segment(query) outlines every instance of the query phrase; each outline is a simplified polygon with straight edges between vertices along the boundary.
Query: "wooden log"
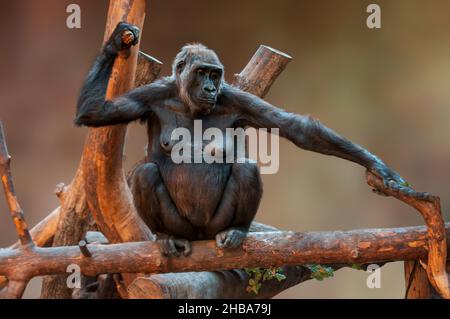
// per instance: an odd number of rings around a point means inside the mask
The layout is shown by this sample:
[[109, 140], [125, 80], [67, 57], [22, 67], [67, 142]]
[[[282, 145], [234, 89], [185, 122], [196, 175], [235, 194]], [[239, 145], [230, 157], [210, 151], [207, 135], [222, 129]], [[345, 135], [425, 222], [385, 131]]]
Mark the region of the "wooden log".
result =
[[[123, 292], [122, 295], [132, 295], [132, 297], [141, 299], [146, 298], [150, 295], [154, 298], [163, 299], [210, 299], [215, 298], [234, 299], [238, 298], [255, 299], [263, 299], [270, 298], [287, 289], [302, 282], [312, 279], [310, 268], [303, 266], [286, 266], [280, 267], [285, 279], [280, 281], [274, 279], [265, 281], [257, 294], [247, 291], [249, 281], [251, 276], [246, 270], [240, 269], [227, 271], [175, 273], [145, 277], [139, 277], [128, 288], [128, 292]], [[97, 278], [98, 289], [94, 291], [88, 286], [84, 286], [73, 294], [76, 298], [83, 299], [102, 299], [110, 297], [109, 288], [105, 283], [110, 275], [103, 275]], [[89, 243], [108, 244], [107, 240], [100, 232], [88, 232], [86, 238]], [[274, 227], [255, 222], [250, 227], [251, 232], [269, 232], [278, 231]], [[331, 266], [335, 271], [348, 265], [333, 264]], [[192, 278], [196, 279], [194, 282]]]
[[418, 210], [422, 216], [426, 224], [428, 232], [428, 243], [427, 245], [428, 251], [426, 271], [430, 282], [439, 294], [446, 299], [450, 299], [449, 277], [446, 271], [447, 253], [447, 244], [445, 228], [445, 224], [441, 213], [440, 198], [429, 194], [422, 200], [419, 193], [414, 191], [410, 188], [405, 186], [398, 186], [400, 187], [397, 191], [385, 186], [381, 178], [368, 171], [366, 174], [366, 179], [369, 185], [389, 196], [392, 196]]
[[429, 281], [427, 273], [418, 260], [414, 261], [405, 261], [404, 263], [405, 281], [406, 285], [405, 290], [405, 299], [434, 299], [439, 298], [439, 294], [435, 290]]
[[[282, 266], [282, 272], [286, 278], [282, 281], [272, 280], [264, 283], [258, 294], [250, 293], [247, 290], [250, 276], [245, 269], [236, 269], [227, 271], [172, 273], [155, 275], [148, 277], [138, 277], [128, 288], [128, 293], [132, 298], [139, 299], [149, 298], [150, 297], [160, 299], [261, 299], [272, 298], [287, 289], [303, 282], [311, 279], [311, 272], [309, 268], [304, 266]], [[250, 232], [269, 232], [280, 231], [274, 227], [263, 224], [257, 222], [253, 222], [250, 228]], [[338, 270], [346, 265], [333, 265], [333, 269]]]
[[[218, 249], [214, 241], [203, 241], [193, 242], [192, 253], [189, 257], [169, 258], [161, 256], [157, 243], [149, 241], [106, 245], [88, 245], [92, 258], [83, 257], [78, 246], [41, 248], [37, 247], [25, 251], [21, 248], [17, 249], [0, 249], [0, 275], [6, 276], [12, 281], [25, 281], [35, 276], [65, 273], [68, 265], [75, 264], [79, 265], [83, 274], [91, 276], [106, 273], [163, 273], [225, 270], [260, 267], [265, 268], [291, 265], [314, 264], [360, 264], [406, 260], [423, 259], [427, 257], [427, 229], [423, 226], [383, 229], [370, 229], [346, 231], [297, 233], [284, 231], [260, 233], [250, 233], [241, 248], [226, 250]], [[446, 224], [446, 232], [450, 235], [450, 224]], [[16, 265], [21, 265], [20, 272]]]
[[[60, 215], [58, 220], [57, 227], [52, 244], [53, 247], [75, 245], [78, 241], [82, 239], [84, 235], [92, 223], [92, 219], [89, 212], [86, 201], [86, 197], [84, 189], [84, 173], [82, 169], [78, 169], [72, 183], [67, 187], [60, 185], [60, 192], [58, 191], [61, 204]], [[41, 290], [41, 298], [46, 299], [69, 299], [71, 295], [72, 291], [66, 284], [67, 274], [63, 275], [57, 275], [44, 277]]]
[[245, 270], [237, 269], [225, 271], [201, 272], [170, 273], [163, 276], [150, 276], [151, 280], [146, 277], [138, 277], [133, 284], [128, 287], [129, 294], [136, 299], [142, 299], [146, 298], [150, 295], [158, 299], [266, 299], [271, 298], [283, 291], [300, 283], [311, 279], [311, 272], [307, 267], [299, 266], [283, 266], [281, 271], [287, 279], [279, 281], [275, 279], [264, 282], [258, 294], [247, 291], [248, 284], [250, 277]]
[[[52, 240], [57, 228], [58, 221], [59, 217], [60, 208], [58, 207], [44, 219], [31, 229], [30, 233], [34, 243], [40, 247], [46, 247], [51, 246]], [[0, 275], [0, 290], [4, 288], [8, 281], [6, 277]], [[20, 241], [15, 243], [8, 248], [13, 249], [20, 247]]]
[[[46, 217], [31, 229], [30, 232], [32, 239], [36, 246], [43, 247], [49, 246], [53, 239], [54, 234], [56, 233], [57, 225], [59, 218], [60, 210], [60, 206], [53, 211]], [[19, 243], [17, 242], [9, 248], [19, 248]]]
[[[126, 124], [113, 126], [89, 129], [87, 140], [84, 149], [82, 163], [85, 174], [85, 187], [88, 205], [97, 225], [105, 236], [112, 242], [120, 242], [150, 240], [154, 239], [153, 235], [145, 224], [139, 217], [135, 210], [131, 193], [126, 182], [122, 166], [123, 149], [126, 130]], [[113, 99], [132, 89], [135, 81], [138, 47], [133, 47], [128, 57], [120, 56], [116, 58], [106, 93], [106, 99]], [[109, 9], [104, 41], [106, 41], [118, 23], [124, 21], [137, 26], [142, 30], [145, 16], [145, 0], [111, 0]]]
[[9, 281], [7, 286], [4, 290], [0, 291], [0, 299], [18, 299], [22, 297], [26, 287], [28, 283], [28, 281]]
[[163, 63], [155, 58], [141, 51], [139, 51], [137, 66], [136, 71], [134, 87], [139, 87], [150, 83], [154, 81], [158, 76], [161, 70]]
[[234, 85], [243, 90], [258, 96], [264, 98], [267, 93], [274, 82], [292, 59], [290, 56], [282, 52], [267, 46], [261, 45], [243, 70], [242, 70], [240, 74], [235, 75]]

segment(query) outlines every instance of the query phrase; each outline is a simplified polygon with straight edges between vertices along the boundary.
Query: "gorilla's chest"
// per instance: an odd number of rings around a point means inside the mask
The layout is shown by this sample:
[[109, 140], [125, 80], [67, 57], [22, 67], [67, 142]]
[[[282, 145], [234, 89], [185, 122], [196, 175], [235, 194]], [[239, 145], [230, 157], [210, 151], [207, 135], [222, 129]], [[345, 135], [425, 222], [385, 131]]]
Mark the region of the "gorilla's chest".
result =
[[[209, 163], [213, 162], [220, 163], [220, 157], [231, 154], [236, 143], [235, 138], [236, 131], [234, 127], [236, 119], [233, 115], [223, 113], [214, 110], [209, 115], [201, 117], [194, 118], [189, 114], [179, 111], [175, 108], [162, 108], [155, 110], [155, 117], [154, 122], [157, 122], [153, 144], [154, 152], [160, 152], [170, 156], [173, 162], [177, 164], [182, 163], [197, 163], [205, 162]], [[214, 159], [209, 155], [213, 155]]]
[[231, 163], [227, 163], [226, 158], [222, 156], [222, 161], [210, 158], [209, 162], [205, 162], [205, 152], [226, 155], [228, 148], [233, 149], [233, 143], [226, 138], [227, 129], [233, 129], [234, 120], [232, 117], [213, 113], [203, 118], [194, 119], [188, 115], [178, 112], [170, 112], [166, 110], [156, 110], [154, 115], [148, 122], [149, 142], [148, 156], [150, 161], [156, 162], [160, 168], [161, 176], [180, 214], [185, 217], [194, 225], [198, 227], [206, 226], [213, 216], [222, 196], [224, 188], [228, 180], [231, 170]]

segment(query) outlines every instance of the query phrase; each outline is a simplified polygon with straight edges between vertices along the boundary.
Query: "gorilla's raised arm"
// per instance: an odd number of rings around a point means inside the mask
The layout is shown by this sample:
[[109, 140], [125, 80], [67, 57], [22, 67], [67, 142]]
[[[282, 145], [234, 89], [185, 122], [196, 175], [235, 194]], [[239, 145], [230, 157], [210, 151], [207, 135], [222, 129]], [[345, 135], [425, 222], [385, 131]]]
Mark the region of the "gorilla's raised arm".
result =
[[[119, 23], [100, 54], [96, 59], [82, 87], [78, 101], [75, 122], [77, 126], [84, 125], [94, 127], [126, 123], [146, 117], [151, 109], [151, 105], [157, 101], [161, 96], [165, 96], [166, 88], [166, 84], [159, 82], [153, 83], [133, 90], [122, 96], [110, 101], [105, 101], [105, 96], [108, 83], [115, 60], [119, 52], [129, 50], [131, 46], [137, 44], [137, 40], [139, 36], [139, 32], [135, 27], [125, 23]], [[127, 44], [123, 42], [122, 35], [127, 31], [133, 32], [135, 41]]]
[[317, 120], [309, 116], [304, 116], [287, 112], [270, 104], [257, 96], [247, 93], [226, 84], [222, 91], [226, 101], [236, 108], [236, 112], [240, 115], [241, 121], [246, 125], [258, 128], [278, 128], [281, 136], [291, 141], [300, 148], [307, 150], [338, 157], [357, 163], [374, 172], [381, 176], [386, 183], [393, 181], [400, 184], [406, 183], [398, 174], [377, 157], [362, 147], [348, 140], [322, 124]]
[[167, 89], [165, 85], [157, 82], [153, 83], [134, 89], [123, 95], [111, 101], [105, 101], [102, 95], [81, 95], [77, 114], [75, 121], [75, 125], [82, 125], [96, 127], [132, 122], [133, 121], [146, 118], [151, 111], [151, 106], [159, 100], [161, 96], [166, 95]]

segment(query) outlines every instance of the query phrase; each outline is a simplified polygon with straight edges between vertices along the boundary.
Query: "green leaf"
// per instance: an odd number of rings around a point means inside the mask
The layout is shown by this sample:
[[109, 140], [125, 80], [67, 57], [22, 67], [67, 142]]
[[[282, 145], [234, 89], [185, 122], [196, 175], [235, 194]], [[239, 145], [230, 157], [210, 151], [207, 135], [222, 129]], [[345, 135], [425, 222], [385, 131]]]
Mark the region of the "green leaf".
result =
[[275, 279], [279, 281], [286, 279], [286, 277], [283, 273], [283, 269], [279, 267], [277, 268], [270, 268], [266, 269], [260, 268], [254, 268], [244, 269], [249, 276], [248, 287], [247, 285], [246, 291], [250, 293], [258, 294], [262, 286], [262, 282], [270, 280]]
[[311, 278], [321, 281], [326, 278], [332, 277], [334, 276], [334, 272], [333, 268], [320, 265], [307, 265], [311, 272]]
[[285, 275], [281, 273], [277, 273], [276, 275], [275, 273], [275, 278], [279, 281], [285, 280], [286, 278], [286, 276]]
[[265, 281], [272, 279], [273, 276], [271, 272], [265, 271], [267, 272], [264, 272], [262, 280]]
[[407, 181], [403, 181], [405, 182], [401, 183], [401, 185], [407, 187], [411, 187], [412, 185]]
[[362, 269], [362, 265], [360, 264], [352, 264], [351, 268], [357, 270], [361, 270]]
[[252, 275], [250, 274], [258, 272], [260, 271], [259, 268], [248, 268], [244, 270], [246, 271], [248, 275]]

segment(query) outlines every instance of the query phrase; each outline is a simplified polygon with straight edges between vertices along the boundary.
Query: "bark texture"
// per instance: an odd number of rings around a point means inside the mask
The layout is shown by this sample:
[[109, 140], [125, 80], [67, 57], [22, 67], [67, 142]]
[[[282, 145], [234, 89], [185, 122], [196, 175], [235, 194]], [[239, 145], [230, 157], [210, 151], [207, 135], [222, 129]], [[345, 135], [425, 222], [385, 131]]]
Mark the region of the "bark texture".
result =
[[[29, 279], [39, 275], [65, 274], [67, 265], [74, 263], [80, 265], [85, 275], [122, 273], [127, 289], [119, 288], [123, 295], [132, 298], [245, 298], [246, 272], [235, 268], [271, 267], [282, 266], [287, 276], [284, 282], [269, 283], [261, 293], [261, 297], [271, 297], [281, 291], [308, 278], [310, 274], [306, 268], [297, 266], [301, 264], [345, 264], [383, 262], [399, 260], [427, 260], [427, 264], [421, 263], [426, 270], [428, 280], [443, 298], [450, 298], [448, 276], [446, 271], [449, 225], [445, 225], [441, 215], [439, 198], [432, 196], [425, 201], [386, 188], [378, 177], [369, 173], [366, 178], [370, 185], [416, 208], [424, 218], [426, 227], [309, 233], [282, 232], [272, 229], [250, 234], [241, 249], [223, 251], [217, 248], [214, 242], [193, 242], [193, 254], [188, 258], [167, 259], [161, 255], [148, 228], [136, 213], [122, 166], [123, 149], [126, 125], [89, 129], [80, 165], [73, 181], [68, 187], [61, 185], [57, 193], [61, 200], [61, 207], [55, 211], [31, 233], [38, 246], [48, 245], [68, 247], [39, 248], [34, 246], [13, 189], [6, 144], [0, 144], [0, 171], [8, 202], [21, 244], [0, 251], [0, 274], [9, 277], [8, 286], [0, 292], [0, 296], [11, 298], [21, 297]], [[235, 86], [263, 97], [291, 59], [286, 54], [262, 45], [242, 72], [235, 76]], [[111, 99], [126, 92], [135, 86], [147, 83], [156, 77], [160, 68], [159, 61], [138, 52], [138, 48], [133, 48], [129, 57], [120, 56], [115, 62], [105, 97]], [[145, 15], [145, 0], [111, 0], [105, 34], [105, 41], [119, 21], [126, 21], [142, 28]], [[113, 245], [90, 245], [74, 246], [92, 226], [90, 217]], [[62, 277], [58, 276], [45, 281], [42, 297], [70, 298]], [[423, 270], [411, 270], [411, 263], [406, 264], [407, 281], [412, 283], [408, 292], [412, 297], [429, 296], [423, 289], [415, 288], [423, 279]], [[130, 275], [142, 272], [155, 274], [149, 277]], [[0, 290], [7, 281], [0, 276]]]
[[445, 224], [442, 217], [440, 201], [439, 197], [430, 195], [425, 199], [419, 199], [415, 194], [407, 195], [409, 193], [390, 189], [384, 185], [382, 179], [367, 171], [366, 177], [369, 185], [381, 191], [387, 195], [392, 196], [418, 210], [426, 223], [428, 236], [427, 246], [428, 254], [426, 270], [430, 282], [439, 294], [446, 299], [450, 299], [449, 278], [446, 271], [447, 255], [447, 235], [445, 229]]
[[[126, 185], [122, 165], [123, 148], [126, 131], [126, 125], [109, 127], [89, 129], [80, 165], [75, 178], [68, 191], [61, 190], [61, 214], [57, 231], [52, 246], [64, 246], [77, 244], [92, 227], [91, 213], [95, 221], [96, 226], [113, 242], [148, 240], [153, 238], [150, 231], [135, 212], [130, 193]], [[161, 63], [155, 59], [143, 53], [138, 54], [138, 47], [133, 47], [129, 57], [120, 56], [116, 59], [106, 93], [106, 99], [112, 99], [126, 92], [136, 86], [153, 81], [157, 76], [161, 68]], [[128, 1], [120, 0], [112, 0], [110, 4], [106, 29], [104, 39], [107, 40], [119, 21], [126, 21], [137, 26], [142, 30], [145, 14], [145, 0]], [[52, 276], [44, 280], [41, 298], [70, 298], [72, 293], [66, 284], [66, 276]]]
[[[249, 233], [248, 237], [244, 242], [243, 247], [231, 250], [218, 249], [214, 241], [203, 241], [193, 242], [192, 253], [189, 257], [169, 258], [161, 256], [157, 243], [150, 241], [106, 245], [92, 244], [86, 246], [92, 257], [85, 257], [79, 246], [38, 248], [0, 249], [0, 274], [6, 276], [12, 281], [25, 281], [35, 276], [65, 273], [67, 265], [78, 264], [84, 274], [92, 276], [104, 273], [158, 273], [195, 272], [259, 267], [266, 268], [282, 266], [309, 264], [362, 264], [393, 261], [425, 259], [427, 255], [427, 229], [423, 226], [385, 229], [369, 229], [346, 231], [300, 233], [283, 231]], [[447, 224], [446, 232], [450, 234], [450, 224]]]

